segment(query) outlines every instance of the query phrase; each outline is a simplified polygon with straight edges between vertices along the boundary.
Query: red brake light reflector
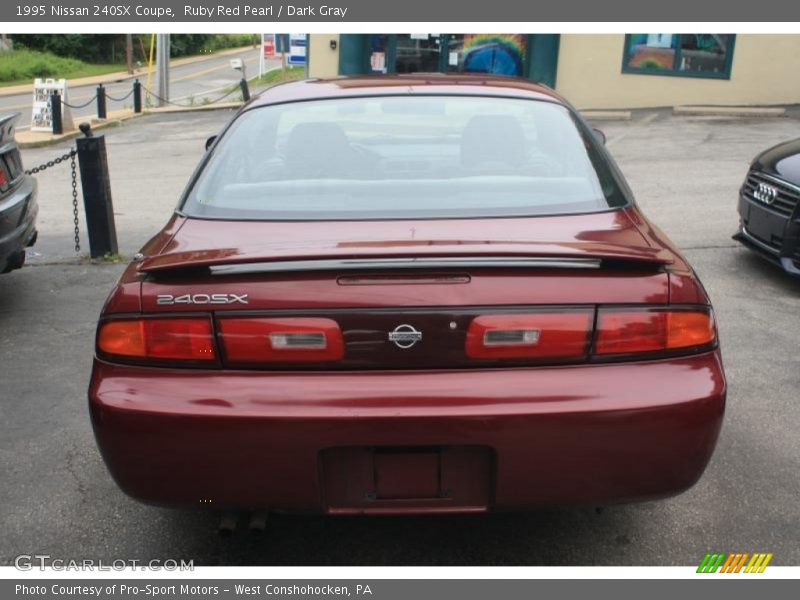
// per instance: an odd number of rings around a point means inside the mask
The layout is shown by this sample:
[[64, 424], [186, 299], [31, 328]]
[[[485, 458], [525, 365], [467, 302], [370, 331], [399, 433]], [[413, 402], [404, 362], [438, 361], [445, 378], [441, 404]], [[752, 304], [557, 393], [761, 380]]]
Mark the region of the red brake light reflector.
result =
[[481, 315], [473, 319], [468, 329], [466, 343], [466, 353], [471, 358], [485, 359], [544, 358], [564, 359], [585, 357], [592, 328], [593, 309], [583, 310], [513, 314]]
[[230, 364], [255, 364], [267, 362], [328, 362], [341, 360], [344, 356], [344, 345], [342, 333], [338, 325], [334, 320], [323, 318], [290, 317], [284, 318], [240, 317], [224, 317], [219, 319], [220, 334], [226, 360]]
[[184, 317], [180, 318], [160, 318], [113, 320], [100, 323], [97, 340], [98, 351], [106, 355], [139, 359], [149, 359], [199, 361], [216, 361], [216, 356], [210, 318]]
[[595, 354], [601, 355], [667, 351], [713, 345], [716, 339], [716, 335], [713, 315], [710, 309], [703, 308], [680, 310], [648, 309], [625, 309], [605, 308], [598, 311], [597, 337], [595, 347]]

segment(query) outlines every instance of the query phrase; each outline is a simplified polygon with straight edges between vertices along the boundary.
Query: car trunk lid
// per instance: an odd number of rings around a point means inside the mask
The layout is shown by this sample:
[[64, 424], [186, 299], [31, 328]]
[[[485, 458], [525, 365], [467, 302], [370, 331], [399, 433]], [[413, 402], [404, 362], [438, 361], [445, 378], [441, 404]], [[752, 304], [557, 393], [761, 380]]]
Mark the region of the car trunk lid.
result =
[[[143, 313], [212, 313], [221, 342], [223, 361], [230, 367], [331, 368], [435, 368], [585, 361], [597, 304], [666, 304], [669, 299], [669, 279], [663, 267], [673, 261], [670, 252], [651, 245], [621, 212], [575, 217], [457, 221], [310, 223], [222, 223], [189, 219], [162, 252], [141, 260]], [[275, 322], [291, 332], [298, 319], [331, 320], [341, 329], [344, 356], [330, 361], [309, 346], [309, 360], [261, 361], [251, 357], [241, 360], [224, 349], [226, 337], [258, 330], [264, 345], [273, 331], [287, 339]], [[473, 321], [499, 316], [509, 324], [492, 335], [513, 345], [534, 334], [557, 345], [554, 336], [566, 344], [560, 352], [530, 353], [524, 356], [468, 355], [467, 342]], [[314, 343], [306, 330], [297, 330], [297, 340]]]

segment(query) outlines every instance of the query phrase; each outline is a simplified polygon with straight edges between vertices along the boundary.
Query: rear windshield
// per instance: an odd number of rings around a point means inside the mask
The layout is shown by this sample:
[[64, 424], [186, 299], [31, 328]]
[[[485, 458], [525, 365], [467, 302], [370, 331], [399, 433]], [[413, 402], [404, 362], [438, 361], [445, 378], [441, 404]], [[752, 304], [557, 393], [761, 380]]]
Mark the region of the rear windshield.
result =
[[260, 107], [245, 112], [231, 125], [198, 176], [185, 201], [183, 210], [193, 216], [271, 220], [421, 218], [541, 215], [600, 211], [626, 204], [626, 199], [590, 132], [576, 122], [567, 108], [550, 102], [486, 97], [428, 96], [324, 99]]

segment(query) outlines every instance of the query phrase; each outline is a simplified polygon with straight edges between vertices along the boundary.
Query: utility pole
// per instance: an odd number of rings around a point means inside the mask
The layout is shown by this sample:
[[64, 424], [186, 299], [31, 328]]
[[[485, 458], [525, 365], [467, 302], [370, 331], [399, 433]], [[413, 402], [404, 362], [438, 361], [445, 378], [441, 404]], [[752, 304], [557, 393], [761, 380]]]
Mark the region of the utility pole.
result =
[[134, 74], [133, 57], [133, 45], [132, 34], [126, 34], [126, 55], [127, 69], [129, 74]]
[[289, 43], [289, 34], [279, 34], [281, 37], [281, 81], [286, 81], [287, 75], [286, 73], [287, 69], [287, 58], [286, 54], [287, 50], [287, 46]]
[[170, 38], [169, 34], [157, 34], [156, 38], [157, 50], [157, 76], [158, 74], [157, 106], [161, 107], [166, 105], [169, 98], [169, 68], [170, 46]]

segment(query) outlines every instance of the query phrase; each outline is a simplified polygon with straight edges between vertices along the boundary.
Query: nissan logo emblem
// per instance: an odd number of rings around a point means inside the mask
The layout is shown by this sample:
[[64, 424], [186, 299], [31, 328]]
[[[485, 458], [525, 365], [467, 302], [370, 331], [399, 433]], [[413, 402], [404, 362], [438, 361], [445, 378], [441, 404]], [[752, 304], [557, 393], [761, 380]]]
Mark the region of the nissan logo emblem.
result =
[[409, 349], [422, 340], [422, 332], [407, 324], [403, 324], [398, 326], [392, 331], [388, 333], [388, 340], [393, 343], [399, 348], [404, 349]]

